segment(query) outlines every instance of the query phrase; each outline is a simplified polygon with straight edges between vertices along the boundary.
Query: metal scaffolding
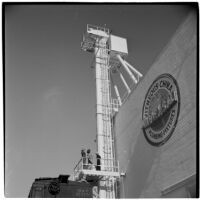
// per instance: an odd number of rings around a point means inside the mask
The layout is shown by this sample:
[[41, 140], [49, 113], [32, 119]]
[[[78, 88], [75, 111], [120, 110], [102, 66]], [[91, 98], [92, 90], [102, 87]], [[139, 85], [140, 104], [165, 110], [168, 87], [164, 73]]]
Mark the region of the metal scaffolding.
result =
[[[87, 25], [87, 31], [84, 35], [81, 45], [82, 50], [95, 54], [95, 68], [96, 90], [96, 107], [97, 129], [97, 151], [101, 158], [100, 166], [93, 164], [86, 164], [82, 157], [81, 159], [74, 169], [74, 179], [77, 180], [83, 179], [88, 180], [94, 180], [98, 182], [98, 198], [117, 198], [117, 181], [120, 177], [119, 163], [117, 160], [115, 153], [114, 130], [113, 117], [125, 100], [119, 96], [120, 94], [117, 85], [113, 85], [116, 98], [112, 98], [111, 91], [111, 69], [116, 68], [121, 64], [136, 85], [142, 76], [143, 75], [139, 72], [127, 62], [124, 59], [128, 54], [126, 39], [111, 35], [109, 29], [105, 27], [100, 27], [91, 25]], [[131, 92], [131, 90], [122, 74], [119, 72], [122, 81], [128, 92], [128, 96]], [[135, 74], [135, 75], [130, 71], [132, 70]]]

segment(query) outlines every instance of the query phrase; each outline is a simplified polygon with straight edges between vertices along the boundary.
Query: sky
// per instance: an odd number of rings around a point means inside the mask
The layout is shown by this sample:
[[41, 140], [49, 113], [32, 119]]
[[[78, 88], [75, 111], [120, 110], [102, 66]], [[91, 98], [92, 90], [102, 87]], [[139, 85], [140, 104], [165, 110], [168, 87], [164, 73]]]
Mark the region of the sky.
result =
[[34, 4], [5, 5], [5, 47], [4, 51], [5, 55], [5, 97], [5, 193], [6, 197], [27, 197], [32, 184], [35, 178], [44, 177], [57, 177], [61, 174], [72, 174], [75, 166], [80, 158], [80, 152], [82, 148], [90, 148], [95, 154], [96, 148], [95, 138], [96, 134], [95, 93], [95, 81], [94, 70], [91, 66], [94, 55], [81, 50], [82, 35], [86, 30], [86, 25], [90, 24], [109, 27], [113, 34], [127, 39], [129, 54], [126, 60], [141, 72], [144, 76], [155, 60], [169, 41], [190, 10], [189, 6], [173, 4], [123, 4], [118, 5], [112, 4], [105, 5], [101, 4]]

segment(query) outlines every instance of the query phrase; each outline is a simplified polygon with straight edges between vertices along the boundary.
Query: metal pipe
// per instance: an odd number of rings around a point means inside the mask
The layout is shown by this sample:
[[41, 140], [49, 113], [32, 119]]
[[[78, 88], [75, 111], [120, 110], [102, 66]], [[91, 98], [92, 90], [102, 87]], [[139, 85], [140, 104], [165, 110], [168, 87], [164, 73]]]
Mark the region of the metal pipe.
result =
[[126, 61], [124, 61], [128, 66], [130, 68], [139, 76], [142, 77], [143, 75], [137, 70]]
[[115, 92], [118, 100], [119, 102], [120, 107], [122, 104], [121, 100], [118, 89], [116, 85], [114, 85]]
[[131, 94], [131, 91], [123, 76], [120, 72], [120, 77], [126, 88], [129, 94], [130, 92]]
[[135, 77], [131, 72], [129, 68], [127, 66], [125, 62], [118, 53], [117, 57], [118, 59], [124, 67], [127, 72], [135, 83], [137, 83], [138, 82]]

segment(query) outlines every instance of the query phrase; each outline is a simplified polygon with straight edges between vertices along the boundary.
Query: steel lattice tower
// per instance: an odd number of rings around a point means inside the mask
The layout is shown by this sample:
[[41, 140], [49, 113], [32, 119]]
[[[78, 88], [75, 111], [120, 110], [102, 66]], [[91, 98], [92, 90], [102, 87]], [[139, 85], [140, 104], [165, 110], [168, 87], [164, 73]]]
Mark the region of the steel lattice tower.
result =
[[[125, 79], [118, 69], [121, 64], [136, 85], [139, 81], [139, 79], [143, 75], [139, 72], [127, 62], [123, 59], [128, 55], [127, 43], [125, 38], [118, 37], [110, 34], [109, 28], [104, 27], [100, 27], [91, 25], [87, 25], [87, 32], [84, 34], [83, 39], [81, 46], [82, 50], [89, 52], [94, 54], [95, 58], [95, 68], [96, 90], [96, 108], [97, 130], [97, 151], [101, 158], [101, 170], [99, 171], [93, 168], [89, 169], [90, 168], [84, 169], [82, 161], [79, 161], [74, 171], [74, 175], [75, 179], [79, 179], [81, 173], [88, 177], [93, 177], [93, 179], [97, 179], [99, 183], [98, 192], [98, 197], [103, 198], [117, 198], [117, 192], [116, 181], [120, 178], [119, 165], [115, 155], [114, 131], [113, 122], [113, 117], [123, 103], [125, 99], [121, 99], [117, 86], [113, 85], [117, 98], [112, 98], [111, 91], [111, 70], [116, 69], [119, 73], [122, 81], [127, 91], [126, 97], [131, 93], [131, 89], [128, 85]], [[132, 70], [136, 75], [135, 77], [131, 70]]]

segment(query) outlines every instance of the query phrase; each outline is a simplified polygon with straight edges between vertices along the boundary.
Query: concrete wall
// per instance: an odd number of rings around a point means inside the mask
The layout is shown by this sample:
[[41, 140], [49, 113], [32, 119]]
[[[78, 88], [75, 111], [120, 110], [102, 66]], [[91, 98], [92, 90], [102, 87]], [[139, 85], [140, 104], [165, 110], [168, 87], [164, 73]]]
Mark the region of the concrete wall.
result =
[[[161, 192], [167, 188], [179, 182], [196, 173], [196, 86], [196, 16], [193, 12], [188, 17], [179, 28], [164, 50], [134, 91], [126, 102], [121, 108], [116, 117], [115, 125], [116, 133], [116, 146], [117, 156], [120, 163], [121, 172], [126, 172], [126, 176], [121, 179], [120, 194], [120, 198], [154, 197], [161, 197]], [[180, 105], [180, 112], [178, 122], [171, 138], [161, 147], [155, 147], [149, 144], [145, 138], [142, 129], [142, 109], [145, 97], [149, 87], [156, 78], [163, 73], [169, 73], [177, 80], [180, 91], [181, 104]]]

